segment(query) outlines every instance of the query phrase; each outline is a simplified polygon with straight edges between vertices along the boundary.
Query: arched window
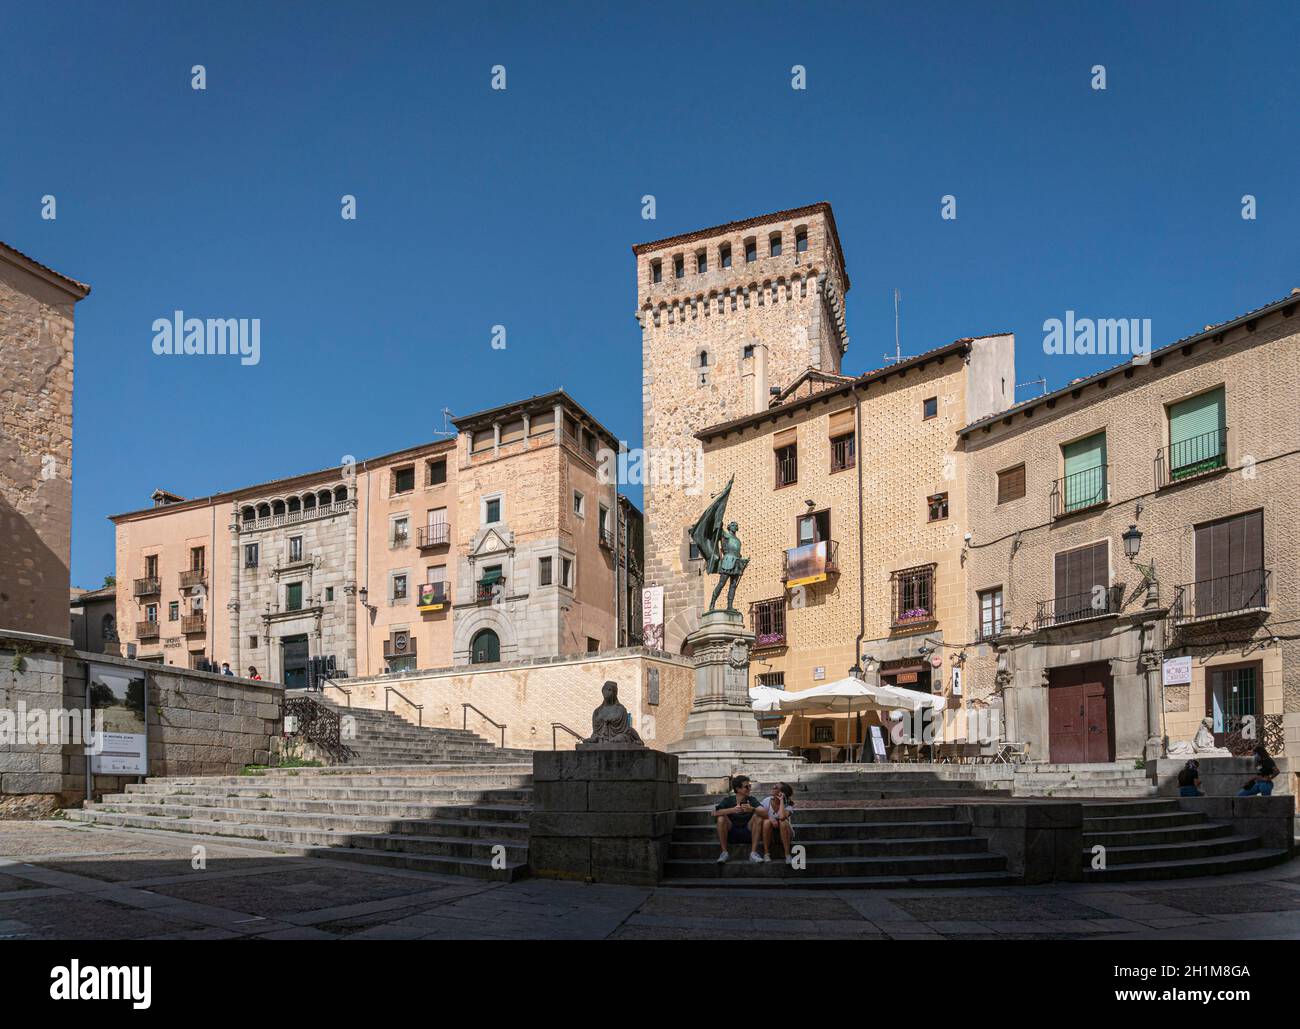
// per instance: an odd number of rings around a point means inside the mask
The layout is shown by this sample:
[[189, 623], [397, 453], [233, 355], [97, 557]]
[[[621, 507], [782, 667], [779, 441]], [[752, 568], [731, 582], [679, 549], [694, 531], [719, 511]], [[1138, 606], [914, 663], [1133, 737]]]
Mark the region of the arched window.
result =
[[500, 645], [498, 636], [492, 629], [482, 629], [474, 636], [471, 643], [471, 654], [470, 659], [472, 664], [493, 663], [500, 661]]
[[272, 513], [275, 515], [283, 515], [285, 512], [285, 505], [283, 500], [278, 499], [272, 502]]
[[318, 495], [319, 506], [326, 507], [332, 505], [332, 493], [328, 490], [322, 490]]
[[337, 504], [342, 504], [346, 502], [348, 498], [347, 488], [342, 486], [335, 488], [334, 495], [334, 502]]
[[257, 514], [259, 519], [268, 518], [271, 516], [271, 509], [269, 505], [265, 503], [258, 506]]
[[242, 509], [241, 514], [241, 518], [244, 523], [250, 523], [254, 521], [256, 517], [255, 509], [251, 506], [247, 506]]
[[111, 642], [117, 640], [116, 625], [114, 614], [105, 614], [101, 621], [101, 636], [102, 640]]
[[292, 513], [296, 513], [300, 511], [301, 505], [299, 498], [295, 496], [288, 498], [287, 507], [288, 512]]
[[317, 500], [315, 494], [309, 493], [302, 498], [303, 511], [307, 512], [314, 511], [317, 505]]
[[699, 352], [699, 367], [706, 368], [709, 366], [709, 356], [707, 351], [703, 350]]

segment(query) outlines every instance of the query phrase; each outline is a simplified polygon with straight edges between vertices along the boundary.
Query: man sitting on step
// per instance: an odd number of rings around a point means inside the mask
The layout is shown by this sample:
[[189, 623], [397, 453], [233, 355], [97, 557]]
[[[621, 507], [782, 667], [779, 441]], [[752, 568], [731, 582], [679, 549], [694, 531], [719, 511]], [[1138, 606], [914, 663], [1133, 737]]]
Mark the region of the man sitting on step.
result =
[[752, 785], [747, 776], [739, 775], [732, 779], [730, 785], [733, 792], [719, 802], [715, 807], [718, 837], [721, 850], [717, 863], [724, 863], [729, 859], [728, 846], [734, 843], [750, 843], [750, 861], [762, 862], [758, 852], [764, 818], [757, 806], [752, 804], [750, 796]]

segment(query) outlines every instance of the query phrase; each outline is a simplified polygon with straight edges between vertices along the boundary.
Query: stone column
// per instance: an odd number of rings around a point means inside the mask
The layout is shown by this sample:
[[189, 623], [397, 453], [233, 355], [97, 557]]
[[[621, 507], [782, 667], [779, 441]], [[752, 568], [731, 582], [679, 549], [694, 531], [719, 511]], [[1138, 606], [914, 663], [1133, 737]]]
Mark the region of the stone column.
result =
[[[239, 528], [239, 512], [237, 503], [232, 503], [231, 510], [230, 534], [231, 540], [230, 575], [229, 595], [227, 601], [229, 641], [229, 654], [226, 658], [237, 676], [243, 676], [247, 670], [243, 667], [241, 655], [242, 637], [240, 622], [240, 582], [242, 571], [242, 549]], [[213, 569], [211, 573], [215, 578], [216, 562], [214, 553]]]
[[740, 612], [714, 610], [701, 616], [700, 626], [685, 639], [693, 649], [696, 681], [693, 704], [681, 738], [665, 748], [678, 756], [682, 773], [693, 778], [722, 779], [740, 772], [753, 775], [780, 774], [794, 771], [804, 763], [761, 735], [748, 694], [750, 654], [755, 636], [746, 630]]
[[359, 577], [357, 564], [358, 560], [357, 537], [359, 529], [358, 494], [354, 475], [353, 482], [349, 484], [349, 499], [350, 505], [345, 545], [343, 590], [345, 605], [345, 638], [344, 669], [350, 677], [360, 675], [358, 662], [357, 584]]

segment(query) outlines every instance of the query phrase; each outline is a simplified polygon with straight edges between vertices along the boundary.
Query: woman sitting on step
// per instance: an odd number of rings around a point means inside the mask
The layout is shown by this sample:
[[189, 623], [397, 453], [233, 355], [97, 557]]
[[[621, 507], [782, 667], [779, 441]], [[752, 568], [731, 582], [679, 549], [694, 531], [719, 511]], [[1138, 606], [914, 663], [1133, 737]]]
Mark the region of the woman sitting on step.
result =
[[764, 818], [762, 829], [764, 846], [763, 861], [770, 862], [773, 837], [779, 834], [782, 844], [786, 865], [792, 864], [791, 854], [793, 835], [792, 814], [793, 816], [792, 789], [787, 783], [778, 783], [773, 786], [770, 796], [761, 801], [759, 809]]

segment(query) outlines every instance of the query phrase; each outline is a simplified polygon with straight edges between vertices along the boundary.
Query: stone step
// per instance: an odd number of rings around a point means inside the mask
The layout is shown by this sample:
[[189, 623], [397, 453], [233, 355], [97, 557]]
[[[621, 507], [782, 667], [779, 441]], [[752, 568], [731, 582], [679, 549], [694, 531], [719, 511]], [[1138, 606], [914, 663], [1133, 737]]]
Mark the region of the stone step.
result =
[[[200, 821], [273, 826], [345, 834], [386, 834], [470, 837], [481, 837], [527, 845], [528, 827], [526, 820], [514, 821], [463, 819], [452, 823], [420, 817], [403, 818], [392, 815], [359, 815], [289, 811], [277, 806], [264, 808], [204, 806], [184, 806], [173, 804], [135, 803], [124, 805], [102, 803], [90, 809], [108, 814], [134, 814], [165, 818], [196, 819]], [[439, 825], [452, 825], [453, 831], [441, 833], [437, 830]], [[472, 807], [461, 810], [472, 812]]]
[[[908, 821], [863, 823], [841, 822], [824, 823], [795, 820], [796, 839], [800, 842], [827, 841], [833, 840], [846, 841], [883, 838], [924, 837], [962, 837], [971, 835], [971, 824], [960, 821]], [[686, 843], [709, 842], [716, 844], [716, 825], [711, 821], [707, 824], [677, 825], [672, 841]]]
[[1193, 841], [1217, 838], [1232, 834], [1233, 827], [1229, 822], [1206, 822], [1160, 829], [1108, 832], [1084, 832], [1083, 841], [1087, 849], [1099, 844], [1108, 847], [1120, 847]]
[[192, 785], [196, 783], [245, 785], [268, 782], [292, 782], [321, 779], [334, 782], [342, 778], [350, 779], [379, 776], [422, 777], [437, 776], [444, 768], [450, 775], [499, 774], [516, 774], [532, 776], [532, 763], [505, 762], [476, 764], [472, 766], [453, 763], [442, 765], [415, 764], [407, 765], [391, 765], [307, 766], [295, 768], [270, 768], [253, 770], [243, 774], [219, 776], [152, 776], [146, 781], [155, 784]]
[[[462, 876], [499, 881], [514, 881], [527, 873], [526, 857], [518, 857], [520, 848], [506, 843], [504, 867], [496, 868], [492, 857], [475, 856], [462, 857], [384, 849], [385, 843], [352, 845], [361, 840], [377, 841], [375, 837], [358, 837], [354, 840], [331, 840], [324, 834], [316, 834], [323, 839], [315, 842], [301, 842], [311, 835], [218, 822], [206, 824], [196, 820], [164, 819], [145, 816], [115, 815], [91, 810], [71, 809], [66, 812], [70, 820], [95, 824], [187, 833], [197, 840], [224, 846], [240, 841], [272, 844], [275, 850], [304, 856], [319, 857], [446, 875]], [[268, 836], [284, 836], [286, 839], [268, 839]], [[394, 846], [403, 839], [394, 838]]]
[[114, 795], [94, 805], [90, 809], [134, 809], [153, 807], [169, 810], [200, 810], [208, 808], [223, 808], [254, 811], [280, 811], [305, 814], [351, 816], [366, 818], [388, 818], [394, 821], [412, 819], [447, 820], [464, 820], [478, 822], [527, 824], [532, 808], [528, 805], [484, 804], [465, 805], [433, 803], [359, 802], [288, 800], [282, 797], [228, 798], [209, 797], [199, 798], [144, 797], [140, 795]]
[[[935, 836], [891, 837], [860, 839], [810, 839], [796, 832], [795, 845], [804, 847], [809, 861], [826, 861], [839, 859], [968, 855], [977, 854], [989, 855], [987, 840], [973, 836]], [[717, 841], [687, 842], [674, 839], [669, 848], [669, 861], [708, 859], [716, 860], [719, 852]], [[783, 859], [784, 853], [779, 838], [773, 838], [773, 860]], [[747, 861], [750, 847], [741, 844], [737, 850]]]
[[[1213, 839], [1159, 843], [1147, 843], [1124, 846], [1106, 846], [1105, 857], [1107, 866], [1138, 865], [1168, 861], [1188, 861], [1257, 850], [1260, 845], [1259, 837], [1247, 835], [1225, 835]], [[1090, 867], [1093, 857], [1091, 848], [1084, 848], [1081, 853], [1086, 867]]]
[[397, 851], [414, 856], [481, 860], [490, 863], [494, 846], [501, 846], [508, 862], [527, 863], [527, 843], [514, 840], [450, 836], [446, 837], [399, 833], [351, 833], [276, 825], [265, 823], [170, 817], [123, 812], [119, 813], [90, 810], [76, 820], [143, 828], [151, 828], [290, 845], [305, 848], [328, 848], [331, 854], [341, 850], [382, 851]]
[[851, 876], [808, 876], [806, 872], [794, 872], [781, 861], [752, 866], [760, 870], [758, 874], [748, 873], [743, 876], [733, 876], [728, 872], [736, 863], [734, 859], [723, 865], [714, 865], [712, 869], [702, 869], [700, 874], [672, 878], [664, 884], [676, 888], [703, 888], [716, 889], [720, 886], [733, 886], [747, 889], [873, 889], [994, 887], [1016, 885], [1021, 881], [1015, 874], [1005, 871], [970, 872], [933, 874], [879, 875], [867, 877]]
[[1173, 811], [1125, 816], [1112, 816], [1101, 818], [1090, 818], [1085, 816], [1083, 827], [1084, 833], [1135, 831], [1201, 824], [1205, 817], [1196, 812]]
[[1083, 815], [1086, 820], [1091, 818], [1152, 813], [1177, 812], [1181, 810], [1176, 799], [1154, 797], [1143, 801], [1120, 801], [1111, 803], [1103, 800], [1093, 801], [1083, 800]]
[[907, 877], [960, 873], [1005, 872], [1005, 858], [988, 853], [908, 856], [844, 857], [825, 859], [809, 858], [804, 869], [796, 870], [775, 859], [771, 862], [755, 863], [747, 860], [748, 846], [739, 848], [743, 856], [734, 858], [723, 864], [718, 864], [715, 858], [682, 859], [668, 858], [665, 875], [669, 878], [699, 878], [712, 875], [717, 879], [744, 881], [770, 876], [809, 879], [832, 877], [867, 880], [877, 877]]
[[428, 787], [369, 787], [339, 788], [311, 785], [297, 787], [281, 786], [273, 790], [265, 787], [226, 787], [181, 789], [173, 791], [153, 791], [139, 787], [149, 784], [127, 784], [127, 793], [134, 796], [158, 794], [181, 798], [192, 796], [272, 796], [293, 799], [355, 801], [385, 801], [475, 804], [480, 803], [531, 803], [531, 790], [505, 788], [467, 789]]
[[[803, 817], [821, 823], [865, 823], [872, 824], [884, 822], [949, 821], [957, 820], [955, 808], [942, 806], [919, 807], [892, 807], [866, 808], [848, 807], [801, 809], [795, 815], [797, 826]], [[711, 806], [682, 809], [677, 812], [676, 824], [680, 827], [695, 825], [717, 826], [715, 809]]]
[[1148, 785], [1134, 786], [1109, 786], [1085, 784], [1067, 786], [1043, 787], [1022, 787], [1018, 784], [1012, 795], [1018, 798], [1065, 799], [1078, 798], [1141, 798], [1155, 795], [1154, 788]]
[[1160, 860], [1143, 863], [1111, 865], [1104, 869], [1094, 869], [1087, 863], [1084, 867], [1084, 879], [1089, 882], [1162, 880], [1228, 874], [1262, 869], [1290, 860], [1290, 853], [1283, 849], [1257, 848], [1237, 853], [1186, 860]]

